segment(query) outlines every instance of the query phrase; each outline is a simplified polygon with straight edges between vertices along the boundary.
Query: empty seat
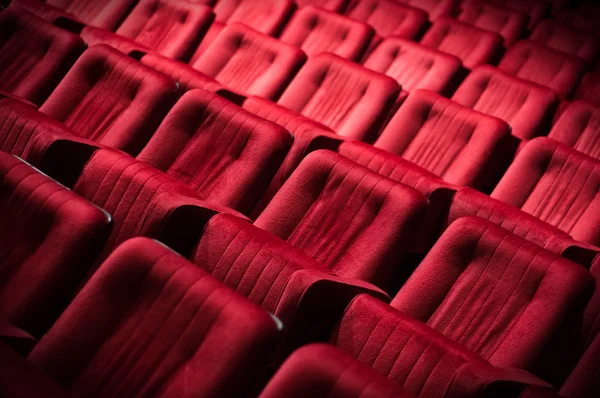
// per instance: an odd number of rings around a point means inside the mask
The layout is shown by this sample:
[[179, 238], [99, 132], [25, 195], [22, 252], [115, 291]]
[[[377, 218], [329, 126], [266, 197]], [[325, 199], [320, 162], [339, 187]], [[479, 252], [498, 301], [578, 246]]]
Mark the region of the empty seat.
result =
[[450, 92], [456, 84], [462, 64], [459, 58], [421, 45], [412, 41], [395, 37], [391, 37], [384, 40], [371, 54], [364, 63], [365, 67], [393, 78], [401, 85], [404, 91], [409, 92], [419, 89], [425, 89], [442, 94]]
[[225, 89], [220, 83], [208, 76], [194, 69], [188, 65], [181, 62], [170, 59], [154, 53], [148, 53], [141, 56], [140, 62], [145, 65], [155, 70], [168, 76], [179, 84], [179, 90], [181, 94], [193, 89], [201, 89], [213, 92], [221, 92]]
[[600, 73], [596, 72], [590, 72], [586, 73], [580, 81], [579, 85], [574, 95], [574, 98], [588, 101], [600, 106]]
[[63, 21], [67, 19], [75, 22], [80, 23], [76, 17], [60, 9], [39, 0], [13, 0], [9, 3], [11, 8], [21, 8], [26, 10], [44, 20], [53, 23], [56, 21]]
[[481, 356], [495, 366], [523, 369], [539, 374], [547, 363], [541, 359], [550, 353], [561, 350], [558, 344], [567, 346], [572, 342], [561, 340], [564, 325], [581, 316], [594, 288], [593, 278], [586, 269], [545, 250], [497, 226], [477, 217], [465, 217], [454, 222], [444, 233], [392, 301], [392, 306], [421, 321]]
[[85, 141], [78, 138], [76, 134], [65, 126], [22, 102], [11, 99], [0, 99], [0, 150], [17, 156], [36, 166], [40, 166], [47, 150], [63, 141]]
[[278, 324], [269, 314], [223, 285], [205, 272], [159, 243], [140, 237], [125, 243], [118, 248], [84, 287], [59, 319], [28, 356], [29, 361], [43, 370], [74, 396], [81, 397], [87, 396], [108, 397], [119, 395], [128, 396], [238, 396], [247, 392], [261, 375], [273, 354], [279, 335]]
[[3, 321], [38, 338], [46, 331], [70, 299], [106, 240], [110, 227], [110, 216], [92, 204], [19, 159], [5, 152], [0, 152], [0, 218], [2, 227], [0, 238], [0, 309]]
[[588, 268], [600, 250], [591, 245], [574, 240], [565, 232], [513, 206], [492, 198], [484, 194], [469, 188], [461, 188], [451, 199], [451, 203], [447, 206], [447, 210], [440, 226], [440, 233], [459, 218], [470, 216], [476, 216], [487, 220], [514, 234], [563, 257], [583, 265]]
[[[528, 27], [531, 31], [536, 26], [539, 21], [549, 14], [551, 7], [551, 3], [546, 0], [485, 0], [488, 2], [495, 5], [527, 14], [529, 17]], [[481, 0], [474, 0], [474, 2], [481, 2]]]
[[518, 391], [529, 384], [543, 385], [547, 384], [525, 372], [512, 369], [500, 369], [494, 367], [477, 355], [422, 323], [382, 302], [367, 296], [362, 295], [355, 298], [347, 308], [331, 338], [331, 342], [352, 357], [370, 366], [401, 386], [404, 390], [422, 397], [438, 397], [459, 398], [481, 396], [483, 390], [491, 396], [499, 392], [501, 396], [513, 396], [508, 392], [512, 389]]
[[272, 233], [316, 259], [341, 276], [365, 280], [381, 287], [389, 285], [397, 269], [398, 259], [410, 244], [410, 235], [426, 210], [427, 202], [424, 196], [414, 189], [398, 184], [330, 151], [315, 151], [306, 156], [291, 176], [256, 220], [255, 225]]
[[349, 0], [296, 0], [296, 4], [301, 7], [303, 7], [311, 5], [315, 5], [324, 9], [337, 12], [340, 12], [344, 10]]
[[557, 92], [562, 98], [567, 98], [575, 89], [585, 69], [585, 63], [580, 59], [529, 41], [524, 40], [517, 43], [509, 49], [502, 59], [498, 67], [501, 70], [515, 76], [550, 88]]
[[443, 16], [454, 15], [458, 8], [459, 4], [459, 0], [399, 0], [399, 2], [407, 4], [414, 7], [422, 9], [428, 13], [430, 20], [434, 21], [438, 18]]
[[218, 1], [213, 9], [216, 15], [215, 21], [222, 24], [231, 24], [237, 22], [242, 23], [262, 33], [269, 35], [276, 36], [285, 25], [294, 9], [294, 2], [291, 0], [263, 0], [259, 2], [255, 0], [231, 0], [229, 1]]
[[219, 35], [196, 61], [191, 65], [197, 70], [215, 79], [232, 90], [244, 95], [256, 95], [276, 100], [280, 96], [284, 89], [306, 60], [306, 56], [301, 50], [294, 46], [285, 44], [278, 40], [258, 32], [241, 24], [232, 24], [224, 28]]
[[549, 137], [573, 148], [587, 155], [600, 160], [600, 108], [584, 101], [577, 101], [570, 103], [551, 130]]
[[177, 179], [191, 188], [202, 198], [249, 214], [269, 183], [285, 157], [291, 144], [292, 136], [283, 128], [248, 112], [219, 96], [202, 90], [193, 90], [183, 95], [137, 158], [151, 165]]
[[26, 11], [15, 7], [0, 12], [0, 90], [22, 97], [39, 105], [44, 101], [65, 75], [81, 53], [85, 47], [83, 41], [76, 35], [58, 28]]
[[259, 398], [300, 398], [308, 396], [315, 398], [337, 398], [360, 397], [399, 398], [408, 398], [413, 396], [403, 390], [396, 384], [387, 380], [385, 376], [330, 345], [322, 344], [312, 344], [299, 349], [290, 356], [273, 377], [260, 395]]
[[509, 47], [523, 36], [527, 28], [529, 18], [526, 14], [499, 6], [482, 2], [469, 2], [463, 9], [458, 18], [459, 20], [479, 28], [499, 33], [504, 39], [505, 46]]
[[103, 29], [90, 26], [86, 26], [80, 31], [80, 36], [89, 47], [99, 44], [105, 44], [116, 49], [125, 54], [131, 54], [135, 52], [146, 53], [152, 52], [152, 50], [144, 45], [120, 35], [111, 32]]
[[300, 71], [279, 99], [278, 104], [302, 114], [332, 129], [341, 135], [357, 139], [372, 140], [379, 131], [388, 113], [392, 108], [400, 90], [398, 84], [391, 78], [370, 70], [332, 54], [325, 53], [311, 58]]
[[60, 121], [83, 137], [106, 145], [114, 147], [135, 155], [142, 149], [168, 111], [177, 96], [177, 84], [166, 76], [140, 64], [133, 59], [106, 45], [97, 45], [87, 49], [52, 94], [39, 110]]
[[470, 186], [483, 190], [487, 189], [491, 191], [511, 161], [512, 155], [509, 149], [510, 127], [502, 120], [473, 111], [430, 91], [419, 90], [412, 93], [400, 109], [392, 118], [374, 145], [377, 147], [401, 156], [411, 162], [441, 177], [448, 182], [461, 186]]
[[598, 220], [600, 213], [600, 161], [583, 154], [549, 138], [538, 138], [526, 144], [491, 195], [494, 198], [517, 207], [530, 214], [570, 234], [574, 239], [600, 246], [600, 224]]
[[528, 38], [532, 41], [553, 49], [567, 53], [576, 56], [585, 60], [588, 64], [592, 64], [595, 60], [598, 53], [598, 40], [586, 34], [569, 28], [550, 19], [546, 19], [538, 24], [535, 29]]
[[114, 31], [126, 17], [136, 4], [136, 0], [108, 0], [101, 2], [93, 0], [47, 0], [46, 4], [56, 7], [74, 16], [86, 24], [109, 30]]
[[358, 61], [366, 50], [374, 33], [373, 28], [366, 24], [314, 6], [308, 6], [298, 10], [287, 25], [280, 37], [282, 42], [300, 47], [309, 57], [327, 52], [335, 54], [347, 59]]
[[481, 66], [472, 71], [454, 94], [452, 100], [462, 105], [486, 114], [497, 117], [505, 121], [511, 126], [513, 135], [521, 139], [528, 139], [546, 133], [546, 126], [550, 125], [553, 113], [558, 104], [558, 96], [551, 90], [533, 83], [513, 77], [490, 66]]
[[446, 17], [437, 20], [425, 34], [420, 42], [421, 44], [458, 57], [462, 62], [465, 67], [471, 69], [482, 64], [491, 63], [498, 57], [502, 47], [503, 39], [499, 34], [474, 27], [474, 26]]
[[594, 34], [598, 34], [600, 31], [596, 18], [591, 15], [583, 13], [580, 13], [575, 10], [564, 9], [560, 11], [562, 12], [556, 14], [555, 19], [560, 23], [583, 32]]
[[186, 61], [190, 58], [214, 19], [214, 14], [210, 7], [197, 4], [182, 2], [171, 2], [167, 0], [141, 0], [119, 27], [116, 33], [122, 35], [150, 48], [167, 57]]
[[392, 0], [352, 0], [349, 5], [345, 10], [345, 14], [350, 18], [367, 23], [373, 27], [378, 35], [384, 38], [389, 36], [400, 37], [408, 39], [415, 39], [422, 31], [427, 24], [428, 16], [425, 11], [402, 4]]

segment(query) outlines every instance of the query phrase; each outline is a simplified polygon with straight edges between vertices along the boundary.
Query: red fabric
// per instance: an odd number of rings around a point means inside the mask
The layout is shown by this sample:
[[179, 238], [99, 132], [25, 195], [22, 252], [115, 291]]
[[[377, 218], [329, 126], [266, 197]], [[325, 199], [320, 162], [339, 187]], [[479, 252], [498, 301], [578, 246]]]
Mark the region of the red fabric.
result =
[[340, 12], [344, 10], [349, 0], [295, 0], [296, 4], [301, 7], [303, 7], [311, 5], [315, 5], [324, 9], [331, 11]]
[[600, 246], [600, 224], [598, 220], [600, 213], [600, 162], [553, 140], [546, 138], [538, 138], [526, 144], [491, 195], [494, 198], [517, 207], [530, 214], [568, 233], [577, 240]]
[[285, 44], [278, 40], [260, 33], [241, 24], [232, 24], [224, 28], [219, 35], [191, 66], [197, 70], [215, 79], [230, 89], [243, 95], [254, 95], [276, 100], [306, 60], [306, 55], [299, 49], [294, 46]]
[[81, 37], [89, 47], [99, 44], [106, 44], [123, 53], [128, 55], [134, 51], [137, 51], [143, 53], [148, 53], [153, 51], [151, 49], [139, 43], [120, 35], [111, 32], [104, 29], [89, 26], [85, 26], [82, 30], [80, 34]]
[[3, 227], [0, 236], [0, 310], [3, 320], [39, 338], [56, 318], [69, 300], [105, 241], [110, 229], [110, 217], [101, 210], [22, 161], [4, 152], [0, 152], [0, 223]]
[[458, 17], [459, 20], [479, 28], [499, 33], [504, 39], [504, 44], [508, 47], [521, 38], [525, 33], [529, 19], [527, 14], [509, 9], [499, 6], [482, 2], [475, 2], [471, 1], [466, 4]]
[[374, 29], [367, 24], [314, 6], [309, 6], [297, 10], [280, 37], [280, 41], [299, 47], [310, 57], [323, 53], [332, 53], [344, 58], [355, 61], [360, 60], [374, 34]]
[[600, 135], [600, 108], [584, 101], [575, 101], [567, 107], [553, 127], [549, 135], [549, 137], [573, 148], [587, 155], [600, 160], [600, 142], [598, 138]]
[[325, 53], [311, 58], [299, 72], [280, 98], [278, 104], [299, 113], [327, 126], [341, 135], [357, 139], [370, 140], [374, 139], [398, 95], [400, 90], [399, 86], [393, 79], [370, 70], [332, 54]]
[[[547, 364], [540, 359], [572, 343], [564, 340], [554, 341], [560, 336], [564, 323], [581, 314], [594, 289], [593, 279], [588, 271], [579, 265], [559, 257], [485, 220], [473, 216], [456, 220], [445, 232], [392, 301], [392, 306], [420, 320], [488, 360], [495, 366], [534, 370]], [[562, 367], [553, 363], [555, 368]]]
[[194, 53], [189, 62], [190, 65], [193, 65], [219, 35], [221, 31], [225, 28], [225, 24], [215, 21], [211, 25], [200, 44], [196, 49]]
[[418, 44], [412, 41], [395, 37], [390, 37], [382, 42], [371, 54], [363, 64], [367, 68], [382, 73], [393, 78], [401, 85], [403, 90], [409, 92], [419, 89], [426, 89], [443, 94], [449, 92], [457, 82], [459, 73], [462, 65], [460, 59], [452, 55], [443, 53]]
[[352, 0], [344, 13], [350, 18], [367, 23], [373, 27], [378, 35], [384, 38], [389, 36], [400, 37], [408, 39], [415, 39], [422, 31], [427, 23], [428, 17], [427, 13], [422, 10], [401, 4], [393, 0]]
[[86, 50], [56, 89], [39, 110], [60, 121], [83, 137], [136, 155], [146, 143], [176, 98], [177, 92], [177, 84], [166, 76], [140, 64], [131, 58], [105, 45], [96, 45]]
[[422, 397], [472, 397], [486, 395], [495, 396], [494, 392], [500, 396], [506, 396], [506, 387], [511, 386], [517, 390], [519, 385], [546, 385], [545, 383], [522, 371], [495, 368], [478, 356], [455, 342], [407, 315], [383, 303], [362, 294], [354, 299], [345, 312], [331, 338], [331, 342], [353, 357], [377, 370], [399, 384], [404, 390]]
[[549, 14], [551, 6], [551, 2], [546, 0], [489, 0], [487, 1], [497, 6], [502, 7], [527, 14], [529, 17], [528, 27], [531, 31], [545, 16]]
[[600, 396], [600, 383], [597, 371], [600, 367], [600, 335], [597, 335], [595, 339], [581, 358], [578, 364], [562, 387], [560, 393], [565, 397], [588, 398], [594, 398]]
[[303, 160], [256, 221], [255, 225], [272, 233], [310, 255], [341, 276], [365, 280], [383, 288], [389, 284], [397, 266], [397, 260], [409, 246], [413, 229], [424, 215], [427, 207], [427, 200], [414, 189], [398, 184], [330, 151], [319, 150], [311, 153]]
[[117, 33], [133, 40], [169, 58], [185, 61], [189, 60], [215, 17], [210, 7], [187, 2], [174, 2], [166, 0], [141, 0], [125, 20], [118, 28]]
[[457, 104], [452, 101], [430, 91], [419, 90], [412, 93], [400, 109], [392, 118], [376, 142], [374, 146], [401, 156], [407, 160], [441, 177], [448, 182], [461, 186], [471, 186], [483, 190], [487, 189], [491, 191], [512, 159], [511, 153], [506, 149], [510, 136], [510, 127], [502, 120], [490, 117]]
[[309, 396], [315, 398], [408, 398], [413, 396], [404, 391], [396, 384], [387, 380], [384, 376], [330, 345], [322, 344], [313, 344], [299, 349], [291, 355], [278, 371], [258, 398], [301, 398]]
[[262, 0], [258, 2], [255, 0], [230, 0], [226, 1], [218, 1], [214, 7], [214, 11], [216, 15], [216, 21], [223, 24], [230, 24], [238, 22], [246, 25], [262, 33], [273, 36], [278, 35], [287, 22], [294, 10], [294, 2], [291, 0]]
[[155, 70], [168, 76], [179, 84], [179, 89], [180, 93], [184, 93], [193, 89], [201, 89], [213, 92], [221, 92], [225, 89], [220, 83], [206, 75], [197, 71], [186, 64], [173, 60], [169, 59], [158, 54], [150, 53], [142, 56], [140, 62], [145, 65]]
[[530, 40], [550, 48], [583, 58], [588, 64], [592, 64], [598, 54], [599, 46], [598, 39], [586, 34], [566, 27], [550, 19], [546, 19], [538, 24], [530, 36]]
[[279, 335], [278, 327], [269, 314], [221, 284], [202, 270], [159, 243], [140, 237], [125, 243], [116, 250], [86, 285], [56, 323], [29, 355], [29, 360], [49, 374], [75, 397], [146, 396], [166, 397], [179, 396], [239, 396], [247, 392], [264, 370], [275, 348]]
[[68, 19], [80, 23], [76, 17], [59, 9], [39, 0], [13, 0], [9, 3], [11, 8], [15, 8], [19, 7], [24, 9], [44, 20], [53, 23], [58, 19]]
[[431, 21], [434, 21], [440, 17], [444, 16], [453, 15], [455, 14], [458, 8], [459, 4], [459, 0], [398, 0], [399, 2], [407, 4], [414, 7], [422, 9], [427, 12]]
[[497, 117], [505, 121], [511, 126], [513, 135], [521, 139], [529, 139], [545, 133], [546, 127], [550, 125], [554, 110], [558, 105], [558, 97], [552, 90], [520, 79], [515, 78], [490, 66], [482, 66], [473, 70], [454, 94], [452, 100], [462, 105], [491, 116]]
[[57, 27], [18, 7], [12, 7], [0, 13], [0, 90], [22, 97], [39, 105], [44, 101], [65, 75], [84, 49], [84, 44], [78, 36]]
[[420, 41], [421, 44], [458, 57], [462, 60], [463, 65], [467, 68], [471, 69], [482, 64], [492, 63], [497, 58], [503, 43], [503, 38], [497, 33], [477, 28], [471, 25], [456, 20], [452, 18], [445, 17], [437, 19]]
[[563, 98], [567, 98], [575, 89], [579, 80], [583, 75], [585, 68], [585, 62], [578, 58], [546, 47], [542, 45], [529, 41], [524, 40], [517, 43], [507, 51], [499, 65], [499, 69], [507, 73], [515, 76], [550, 88], [557, 92]]
[[192, 90], [184, 95], [173, 108], [137, 158], [177, 179], [192, 189], [203, 199], [249, 214], [269, 183], [288, 152], [292, 139], [291, 135], [278, 125], [255, 116], [215, 94], [200, 90]]
[[586, 73], [580, 81], [578, 88], [574, 95], [574, 99], [579, 99], [588, 101], [600, 106], [600, 73], [596, 72], [590, 72]]
[[73, 15], [83, 22], [89, 25], [113, 31], [117, 28], [134, 6], [136, 2], [135, 0], [107, 0], [100, 2], [96, 0], [46, 0], [47, 4], [63, 10], [68, 13]]
[[554, 17], [559, 22], [567, 26], [571, 27], [580, 31], [585, 32], [592, 34], [596, 34], [600, 33], [600, 28], [594, 16], [584, 13], [580, 13], [575, 10], [564, 9]]

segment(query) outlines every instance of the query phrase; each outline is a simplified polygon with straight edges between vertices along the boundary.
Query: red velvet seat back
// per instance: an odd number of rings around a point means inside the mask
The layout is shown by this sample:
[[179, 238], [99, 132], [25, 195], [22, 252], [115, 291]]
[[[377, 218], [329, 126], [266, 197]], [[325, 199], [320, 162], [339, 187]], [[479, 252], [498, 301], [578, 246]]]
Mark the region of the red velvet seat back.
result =
[[86, 24], [109, 30], [114, 31], [126, 17], [136, 4], [136, 0], [107, 0], [100, 2], [96, 0], [47, 0], [47, 4], [63, 10], [68, 13], [73, 15]]
[[428, 16], [426, 12], [422, 10], [404, 5], [398, 2], [391, 0], [352, 0], [347, 8], [345, 9], [344, 14], [353, 19], [365, 22], [373, 27], [378, 35], [384, 38], [391, 36], [400, 37], [408, 39], [415, 39], [421, 32], [427, 22]]
[[459, 20], [479, 28], [499, 33], [504, 39], [505, 46], [509, 47], [525, 33], [529, 19], [527, 14], [491, 4], [473, 1], [467, 3], [458, 17]]
[[599, 44], [597, 39], [578, 31], [566, 27], [550, 19], [548, 19], [539, 23], [530, 36], [530, 40], [550, 48], [576, 56], [591, 64], [596, 58], [599, 48]]
[[280, 32], [287, 22], [294, 9], [294, 4], [292, 0], [263, 0], [259, 2], [255, 0], [230, 0], [228, 1], [218, 1], [214, 8], [217, 22], [225, 24], [240, 23], [244, 24], [264, 34], [275, 36]]
[[582, 153], [600, 160], [600, 108], [584, 101], [577, 101], [570, 104], [553, 127], [549, 135], [549, 137], [565, 144]]

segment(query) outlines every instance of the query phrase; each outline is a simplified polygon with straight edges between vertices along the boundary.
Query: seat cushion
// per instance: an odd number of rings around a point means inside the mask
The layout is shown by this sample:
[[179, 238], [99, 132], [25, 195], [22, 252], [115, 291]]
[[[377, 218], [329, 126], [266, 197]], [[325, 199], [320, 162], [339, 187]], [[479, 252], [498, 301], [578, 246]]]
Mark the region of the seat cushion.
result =
[[262, 33], [273, 36], [278, 35], [287, 22], [294, 10], [294, 2], [291, 0], [263, 0], [258, 3], [254, 0], [232, 0], [230, 1], [218, 1], [213, 9], [216, 15], [216, 21], [223, 24], [230, 24], [238, 22], [246, 25]]
[[580, 59], [555, 50], [550, 49], [536, 43], [529, 41], [520, 41], [513, 46], [507, 51], [499, 65], [499, 69], [505, 72], [515, 76], [550, 88], [557, 92], [562, 98], [567, 98], [576, 88], [579, 81], [585, 70], [585, 63]]
[[545, 134], [547, 128], [550, 124], [554, 111], [558, 104], [558, 97], [552, 90], [527, 81], [515, 78], [495, 68], [487, 66], [481, 66], [472, 71], [454, 94], [451, 100], [485, 114], [499, 118], [505, 121], [511, 126], [513, 135], [521, 139], [529, 139], [538, 135]]
[[506, 47], [510, 46], [524, 35], [529, 19], [527, 14], [484, 2], [480, 2], [470, 1], [464, 6], [458, 18], [462, 22], [468, 23], [476, 27], [498, 33], [504, 38], [504, 43]]
[[192, 64], [193, 68], [215, 79], [232, 90], [243, 95], [254, 95], [276, 100], [306, 60], [306, 55], [299, 49], [294, 46], [285, 44], [276, 39], [260, 33], [241, 24], [232, 24], [225, 27], [218, 36], [198, 59]]
[[571, 103], [561, 115], [549, 134], [549, 138], [556, 140], [600, 161], [600, 108], [584, 101], [576, 101]]
[[458, 57], [462, 62], [465, 67], [471, 69], [479, 65], [491, 63], [498, 57], [504, 39], [497, 33], [477, 28], [469, 24], [463, 23], [451, 18], [445, 17], [437, 20], [425, 34], [420, 42], [421, 44]]
[[600, 246], [600, 225], [597, 221], [600, 214], [600, 161], [585, 155], [549, 138], [538, 138], [527, 143], [521, 151], [491, 195], [494, 198], [517, 207], [530, 214], [570, 234], [574, 239]]
[[117, 33], [133, 40], [169, 58], [185, 61], [189, 60], [215, 17], [210, 7], [191, 3], [180, 2], [176, 3], [165, 0], [141, 0], [118, 28]]
[[24, 98], [39, 105], [46, 99], [72, 66], [85, 47], [83, 41], [76, 35], [59, 28], [18, 7], [12, 7], [0, 13], [0, 91], [5, 91]]
[[287, 25], [280, 37], [280, 41], [299, 47], [310, 57], [326, 52], [333, 53], [349, 60], [358, 61], [366, 49], [374, 33], [373, 28], [366, 24], [314, 6], [308, 6], [298, 10]]
[[401, 85], [403, 90], [409, 92], [419, 89], [424, 89], [443, 94], [449, 92], [457, 82], [459, 73], [462, 65], [459, 58], [421, 45], [409, 40], [397, 37], [391, 37], [384, 40], [371, 54], [364, 63], [365, 67], [393, 78]]
[[91, 47], [83, 54], [60, 84], [39, 110], [60, 121], [83, 137], [124, 151], [136, 155], [147, 142], [177, 97], [177, 84], [166, 76], [140, 64], [133, 59], [106, 45], [97, 45]]
[[368, 141], [373, 140], [392, 107], [400, 91], [398, 84], [391, 78], [370, 70], [332, 54], [325, 53], [311, 58], [299, 72], [280, 98], [278, 104], [302, 114], [332, 129], [340, 135]]
[[431, 21], [434, 21], [439, 18], [445, 16], [450, 16], [455, 15], [458, 9], [459, 5], [459, 0], [398, 0], [402, 3], [408, 4], [413, 7], [419, 8], [427, 12]]
[[311, 5], [315, 5], [324, 9], [331, 11], [340, 12], [344, 10], [349, 0], [296, 0], [296, 4], [301, 7], [305, 7]]

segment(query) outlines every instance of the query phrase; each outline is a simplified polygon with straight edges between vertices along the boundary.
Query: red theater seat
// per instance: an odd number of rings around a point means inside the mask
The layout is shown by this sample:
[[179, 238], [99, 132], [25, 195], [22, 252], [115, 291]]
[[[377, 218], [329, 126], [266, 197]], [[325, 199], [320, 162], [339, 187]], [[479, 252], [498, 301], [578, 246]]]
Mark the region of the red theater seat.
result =
[[580, 81], [578, 88], [574, 95], [574, 99], [579, 99], [588, 101], [600, 106], [600, 72], [590, 72], [586, 73]]
[[294, 2], [291, 0], [262, 0], [258, 2], [255, 0], [230, 0], [228, 1], [218, 1], [214, 8], [217, 22], [223, 24], [231, 24], [237, 22], [244, 24], [264, 34], [275, 36], [282, 30], [294, 9]]
[[569, 105], [553, 127], [549, 135], [549, 137], [573, 148], [587, 155], [600, 160], [600, 121], [600, 108], [584, 101], [575, 101]]
[[81, 37], [87, 45], [89, 47], [99, 44], [106, 44], [116, 49], [125, 54], [130, 54], [135, 51], [143, 53], [149, 53], [153, 50], [139, 43], [125, 37], [111, 32], [104, 29], [88, 26], [86, 26], [81, 30], [80, 35]]
[[471, 186], [479, 189], [491, 191], [512, 159], [512, 155], [508, 149], [511, 128], [502, 120], [473, 111], [430, 91], [419, 90], [412, 93], [400, 109], [392, 118], [374, 145], [377, 147], [401, 156], [407, 160], [441, 177], [448, 182], [461, 186]]
[[58, 20], [62, 20], [67, 19], [75, 22], [80, 23], [76, 17], [57, 8], [39, 0], [13, 0], [9, 3], [11, 8], [21, 8], [26, 10], [44, 20], [53, 23]]
[[510, 46], [522, 37], [527, 29], [528, 20], [528, 15], [523, 13], [495, 5], [482, 2], [471, 2], [466, 4], [458, 18], [461, 21], [472, 25], [481, 29], [499, 33], [504, 39], [505, 46]]
[[585, 13], [581, 13], [575, 10], [564, 9], [560, 11], [562, 12], [556, 14], [555, 19], [562, 24], [578, 30], [584, 32], [597, 35], [600, 31], [596, 18], [591, 15]]
[[388, 113], [392, 108], [400, 90], [399, 86], [393, 79], [370, 70], [332, 54], [325, 53], [311, 58], [300, 71], [280, 98], [278, 104], [299, 113], [327, 126], [343, 136], [371, 141], [379, 131]]
[[107, 0], [103, 1], [91, 0], [47, 0], [46, 4], [56, 7], [74, 16], [78, 19], [87, 24], [93, 26], [113, 31], [119, 26], [136, 4], [136, 0]]
[[456, 82], [461, 66], [460, 58], [431, 49], [409, 40], [395, 37], [391, 37], [384, 40], [374, 51], [363, 64], [367, 68], [385, 74], [393, 78], [401, 85], [403, 90], [409, 92], [419, 89], [425, 89], [439, 93], [448, 93]]
[[557, 92], [563, 98], [567, 98], [575, 89], [579, 80], [583, 74], [585, 69], [585, 63], [580, 59], [529, 41], [523, 40], [511, 47], [504, 56], [498, 67], [502, 71], [515, 76], [550, 88]]
[[194, 69], [188, 65], [162, 56], [154, 53], [148, 53], [141, 56], [140, 62], [145, 65], [155, 70], [168, 76], [179, 84], [179, 92], [181, 94], [193, 89], [201, 89], [212, 92], [221, 92], [225, 89], [220, 83], [208, 76]]
[[538, 138], [526, 144], [491, 195], [494, 198], [514, 206], [568, 233], [577, 240], [600, 246], [600, 224], [598, 220], [600, 213], [600, 162], [551, 139], [545, 138]]
[[366, 50], [374, 33], [373, 28], [366, 24], [314, 6], [308, 6], [298, 10], [287, 25], [280, 38], [281, 41], [299, 47], [310, 57], [323, 53], [333, 53], [347, 59], [358, 61]]
[[256, 95], [275, 100], [279, 97], [287, 85], [306, 60], [306, 56], [301, 50], [294, 46], [285, 44], [278, 40], [258, 32], [241, 24], [232, 24], [224, 28], [219, 35], [198, 59], [192, 64], [193, 68], [213, 78], [234, 91], [244, 95]]
[[84, 43], [78, 36], [58, 28], [28, 12], [16, 7], [5, 10], [0, 13], [0, 90], [22, 97], [39, 105], [44, 101], [65, 75], [84, 49]]
[[315, 258], [340, 276], [365, 280], [379, 286], [387, 286], [397, 270], [397, 260], [411, 243], [410, 235], [427, 208], [427, 199], [414, 189], [398, 184], [330, 151], [314, 151], [306, 157], [256, 220], [255, 225], [272, 233]]
[[177, 92], [177, 84], [166, 76], [140, 64], [133, 59], [106, 45], [97, 45], [87, 49], [56, 89], [39, 110], [63, 123], [83, 137], [97, 142], [123, 150], [134, 155], [138, 153], [149, 139], [176, 98]]
[[295, 0], [296, 4], [301, 7], [305, 7], [307, 6], [314, 5], [330, 11], [339, 12], [344, 10], [349, 0]]
[[273, 354], [280, 333], [276, 321], [266, 312], [221, 284], [205, 272], [159, 243], [140, 237], [125, 243], [117, 249], [85, 286], [55, 324], [28, 356], [29, 361], [43, 370], [75, 397], [138, 396], [239, 396], [247, 392], [261, 375]]
[[398, 0], [398, 1], [423, 10], [427, 12], [430, 20], [434, 21], [438, 18], [444, 16], [450, 16], [455, 14], [458, 8], [459, 4], [459, 0]]
[[483, 113], [500, 118], [511, 125], [513, 135], [521, 139], [529, 139], [538, 135], [544, 134], [551, 121], [554, 111], [558, 104], [558, 97], [553, 91], [544, 87], [513, 77], [490, 66], [481, 66], [472, 71], [454, 94], [452, 100], [462, 105]]
[[[538, 23], [541, 20], [550, 13], [551, 6], [551, 2], [547, 0], [485, 0], [488, 2], [497, 6], [502, 7], [524, 13], [529, 16], [528, 28], [532, 30]], [[479, 2], [482, 0], [474, 0], [474, 2]]]
[[174, 2], [167, 0], [141, 0], [125, 20], [118, 28], [117, 33], [133, 40], [167, 57], [184, 61], [189, 60], [215, 17], [210, 7], [192, 3], [180, 2]]
[[[510, 367], [538, 372], [549, 363], [541, 360], [551, 352], [559, 351], [561, 347], [573, 343], [560, 339], [563, 327], [582, 314], [594, 288], [594, 282], [589, 272], [579, 265], [559, 257], [485, 220], [473, 216], [456, 220], [445, 232], [392, 301], [392, 306], [423, 322], [481, 356], [495, 366]], [[557, 369], [562, 365], [551, 364]]]
[[[500, 369], [494, 367], [477, 355], [422, 323], [384, 303], [362, 294], [354, 299], [345, 312], [331, 338], [331, 342], [353, 357], [370, 366], [401, 386], [407, 392], [416, 394], [421, 397], [438, 397], [457, 398], [487, 396], [516, 396], [515, 392], [530, 384], [547, 386], [547, 384], [525, 372], [512, 369]], [[510, 395], [512, 389], [514, 395]]]
[[594, 62], [598, 53], [599, 46], [598, 39], [584, 33], [566, 27], [550, 19], [546, 19], [538, 24], [530, 36], [530, 40], [550, 48], [576, 56], [584, 60], [590, 65]]
[[301, 398], [309, 396], [313, 398], [346, 398], [350, 397], [375, 398], [409, 398], [414, 396], [404, 391], [395, 383], [388, 381], [385, 376], [356, 360], [332, 346], [324, 344], [313, 344], [299, 349], [290, 356], [278, 371], [258, 398]]
[[464, 66], [470, 69], [482, 64], [491, 63], [497, 58], [502, 47], [503, 39], [499, 34], [474, 27], [475, 26], [460, 22], [451, 18], [445, 17], [437, 20], [421, 39], [420, 43], [424, 45], [455, 56], [461, 59]]
[[5, 152], [0, 152], [0, 221], [2, 228], [0, 239], [0, 308], [3, 322], [20, 329], [38, 338], [45, 332], [68, 302], [106, 240], [110, 227], [110, 216], [98, 208], [19, 159]]
[[384, 38], [389, 36], [400, 37], [408, 39], [415, 39], [421, 33], [428, 21], [428, 16], [426, 12], [422, 10], [401, 4], [393, 0], [352, 0], [349, 5], [345, 10], [345, 14], [350, 18], [367, 23], [373, 27], [378, 35]]
[[183, 95], [137, 158], [177, 179], [191, 188], [202, 198], [215, 203], [235, 209], [243, 213], [250, 213], [284, 159], [292, 142], [292, 137], [286, 130], [275, 124], [254, 115], [215, 94], [200, 90], [193, 90]]

